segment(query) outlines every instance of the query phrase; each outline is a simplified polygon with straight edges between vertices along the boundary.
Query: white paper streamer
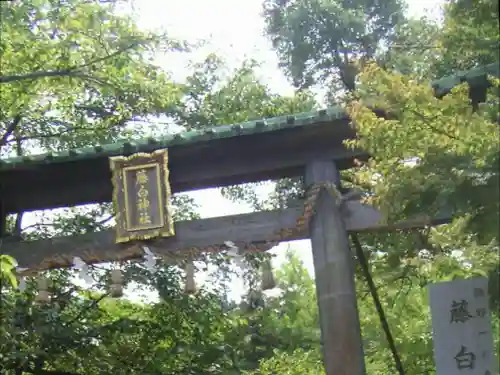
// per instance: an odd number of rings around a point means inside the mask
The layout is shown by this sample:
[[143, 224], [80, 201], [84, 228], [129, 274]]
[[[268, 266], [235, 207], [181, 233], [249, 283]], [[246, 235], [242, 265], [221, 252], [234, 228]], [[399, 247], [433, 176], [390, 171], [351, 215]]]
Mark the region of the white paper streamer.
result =
[[154, 253], [146, 246], [143, 246], [144, 256], [143, 255], [144, 261], [144, 265], [148, 270], [152, 271], [154, 270], [156, 265], [156, 261]]
[[93, 284], [94, 281], [92, 277], [90, 276], [89, 272], [89, 268], [87, 264], [79, 257], [74, 257], [73, 260], [73, 265], [75, 269], [79, 271], [79, 275], [78, 275], [87, 285]]
[[[18, 289], [20, 292], [24, 292], [25, 291], [27, 286], [25, 277], [21, 276], [18, 276]], [[17, 266], [17, 261], [16, 263], [15, 270], [17, 275], [18, 275], [23, 272], [28, 270], [28, 268], [20, 267]]]
[[235, 245], [232, 241], [225, 241], [224, 243], [228, 248], [227, 255], [229, 255], [233, 259], [235, 266], [241, 269], [243, 269], [245, 266], [244, 258], [242, 254], [240, 253], [240, 249], [237, 247]]
[[24, 277], [20, 277], [18, 281], [18, 288], [21, 293], [25, 291], [26, 289], [26, 281]]

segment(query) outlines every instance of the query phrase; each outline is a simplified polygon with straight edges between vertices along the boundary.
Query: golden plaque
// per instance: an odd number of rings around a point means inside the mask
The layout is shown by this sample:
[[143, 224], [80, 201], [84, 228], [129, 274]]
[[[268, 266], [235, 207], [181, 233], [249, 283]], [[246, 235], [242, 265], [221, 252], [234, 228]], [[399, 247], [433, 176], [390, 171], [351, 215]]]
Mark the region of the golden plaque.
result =
[[170, 205], [171, 192], [169, 183], [168, 150], [162, 149], [149, 154], [145, 153], [137, 153], [127, 157], [119, 156], [110, 158], [110, 167], [112, 172], [113, 192], [113, 203], [116, 215], [116, 243], [122, 243], [137, 240], [145, 240], [160, 237], [169, 237], [175, 234]]

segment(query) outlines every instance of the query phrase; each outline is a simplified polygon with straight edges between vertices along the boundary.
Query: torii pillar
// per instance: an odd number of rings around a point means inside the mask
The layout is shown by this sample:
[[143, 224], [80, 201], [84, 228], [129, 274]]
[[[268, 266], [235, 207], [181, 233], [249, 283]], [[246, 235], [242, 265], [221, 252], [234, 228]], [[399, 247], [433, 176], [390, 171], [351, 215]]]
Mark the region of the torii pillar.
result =
[[[364, 357], [355, 287], [353, 259], [349, 246], [348, 235], [338, 206], [333, 197], [328, 193], [322, 190], [316, 205], [316, 212], [310, 224], [310, 234], [313, 256], [317, 296], [319, 311], [323, 355], [326, 375], [365, 375]], [[306, 165], [306, 184], [310, 185], [319, 182], [334, 182], [338, 185], [340, 180], [338, 171], [333, 161], [327, 160], [319, 160]]]

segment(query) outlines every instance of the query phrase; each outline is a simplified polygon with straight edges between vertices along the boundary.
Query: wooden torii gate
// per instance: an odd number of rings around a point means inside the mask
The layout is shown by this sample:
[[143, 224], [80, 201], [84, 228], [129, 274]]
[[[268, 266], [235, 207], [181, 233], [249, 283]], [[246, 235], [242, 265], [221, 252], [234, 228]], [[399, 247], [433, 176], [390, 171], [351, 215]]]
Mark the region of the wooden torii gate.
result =
[[[310, 238], [312, 245], [326, 375], [361, 375], [365, 373], [362, 344], [354, 283], [354, 274], [347, 234], [351, 232], [413, 228], [445, 222], [448, 217], [430, 219], [423, 217], [389, 225], [378, 211], [357, 201], [344, 200], [340, 193], [339, 171], [353, 166], [354, 159], [368, 159], [366, 151], [346, 149], [343, 142], [356, 136], [349, 119], [340, 107], [324, 110], [193, 131], [161, 137], [71, 150], [63, 152], [13, 158], [0, 160], [0, 228], [1, 252], [15, 257], [21, 267], [29, 268], [29, 273], [54, 268], [72, 266], [74, 257], [79, 257], [88, 264], [142, 258], [144, 252], [139, 242], [116, 244], [114, 230], [29, 242], [9, 240], [5, 231], [7, 214], [111, 201], [113, 189], [109, 164], [109, 157], [152, 152], [159, 149], [168, 149], [171, 188], [174, 193], [200, 189], [304, 175], [306, 184], [314, 193], [316, 212], [311, 221], [303, 223], [311, 207], [296, 206], [279, 211], [272, 211], [180, 222], [175, 223], [175, 236], [155, 239], [147, 244], [159, 256], [176, 259], [197, 253], [224, 250], [226, 241], [233, 241], [238, 247], [248, 250], [268, 250], [275, 242]], [[434, 85], [438, 96], [445, 94], [456, 84], [465, 80], [470, 82], [472, 93], [482, 100], [487, 73], [498, 72], [497, 64], [438, 81]]]

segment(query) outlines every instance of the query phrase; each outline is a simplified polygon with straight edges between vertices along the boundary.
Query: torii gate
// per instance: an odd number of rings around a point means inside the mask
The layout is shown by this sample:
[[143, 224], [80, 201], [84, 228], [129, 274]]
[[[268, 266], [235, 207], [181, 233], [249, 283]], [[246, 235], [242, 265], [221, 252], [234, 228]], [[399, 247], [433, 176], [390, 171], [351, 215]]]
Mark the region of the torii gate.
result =
[[[74, 257], [79, 257], [88, 264], [139, 258], [143, 257], [143, 249], [138, 242], [116, 243], [114, 230], [29, 242], [10, 242], [5, 235], [6, 214], [94, 203], [111, 202], [113, 193], [112, 174], [109, 167], [109, 158], [168, 149], [169, 184], [173, 193], [287, 177], [304, 176], [310, 193], [304, 207], [293, 207], [282, 210], [180, 222], [175, 223], [175, 235], [151, 240], [148, 245], [156, 254], [169, 258], [184, 258], [200, 252], [224, 250], [227, 240], [246, 250], [267, 250], [277, 242], [310, 238], [312, 245], [326, 375], [363, 375], [365, 371], [351, 255], [348, 244], [348, 232], [414, 228], [446, 222], [450, 217], [432, 218], [422, 217], [389, 225], [377, 210], [359, 202], [344, 199], [340, 193], [339, 171], [353, 166], [354, 159], [366, 160], [369, 156], [365, 151], [346, 149], [343, 142], [356, 136], [345, 113], [339, 106], [324, 110], [193, 131], [161, 137], [71, 150], [62, 152], [0, 160], [0, 240], [3, 234], [2, 252], [12, 256], [31, 273], [53, 268], [72, 266]], [[437, 96], [444, 95], [456, 84], [465, 80], [470, 83], [473, 100], [482, 100], [487, 73], [498, 74], [498, 64], [485, 67], [434, 82]], [[311, 220], [313, 204], [316, 211]]]

